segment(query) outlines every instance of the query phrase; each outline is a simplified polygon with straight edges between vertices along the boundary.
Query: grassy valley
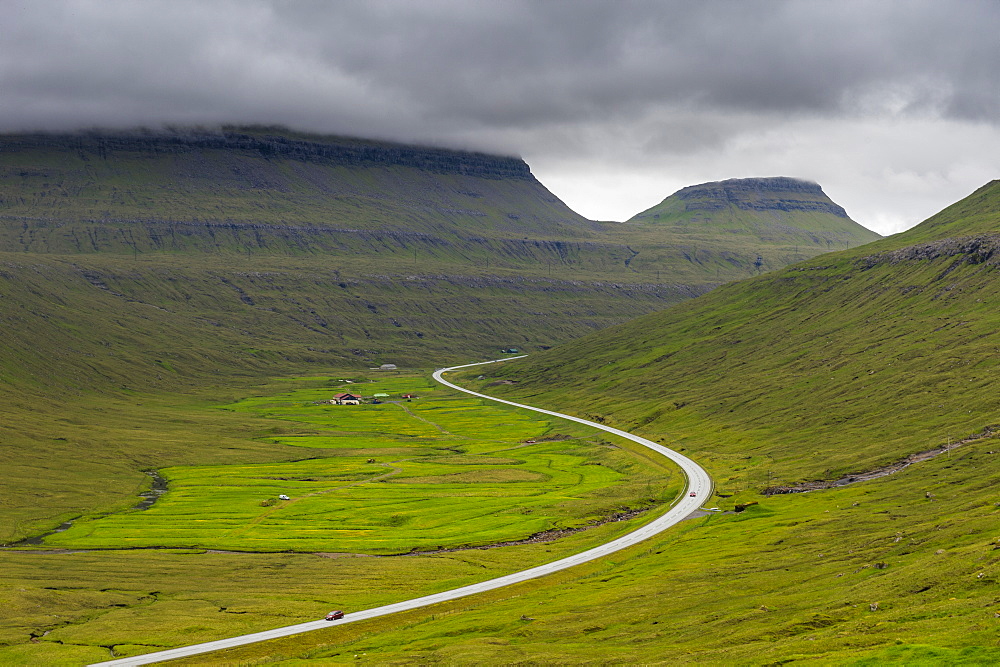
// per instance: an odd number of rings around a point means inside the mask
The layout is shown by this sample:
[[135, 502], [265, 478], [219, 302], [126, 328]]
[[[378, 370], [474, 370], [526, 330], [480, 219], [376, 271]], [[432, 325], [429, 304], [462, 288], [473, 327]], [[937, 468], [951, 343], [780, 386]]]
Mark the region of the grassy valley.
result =
[[[641, 473], [639, 465], [615, 445], [548, 432], [552, 426], [526, 413], [468, 398], [451, 398], [422, 378], [404, 377], [344, 385], [321, 377], [309, 387], [282, 394], [245, 400], [215, 409], [287, 423], [289, 432], [262, 438], [267, 443], [300, 449], [300, 458], [291, 462], [185, 466], [160, 468], [171, 492], [147, 510], [82, 521], [45, 540], [45, 546], [75, 548], [185, 547], [255, 551], [312, 551], [391, 554], [493, 544], [526, 538], [547, 530], [575, 528], [634, 505], [655, 505], [670, 501], [679, 489], [661, 471]], [[388, 392], [381, 404], [342, 406], [330, 405], [331, 385], [348, 390], [358, 388], [366, 396]], [[422, 398], [404, 401], [400, 394], [419, 391]]]
[[[334, 605], [360, 609], [446, 589], [542, 563], [613, 538], [648, 519], [679, 492], [680, 481], [669, 467], [633, 451], [632, 446], [570, 424], [557, 426], [507, 408], [489, 406], [427, 384], [426, 376], [384, 373], [346, 383], [339, 377], [305, 377], [240, 388], [216, 386], [216, 401], [232, 390], [255, 396], [234, 403], [144, 398], [142, 407], [112, 403], [101, 408], [101, 424], [60, 430], [74, 445], [88, 447], [72, 434], [87, 433], [92, 438], [120, 438], [118, 449], [79, 466], [111, 487], [106, 491], [89, 488], [90, 512], [58, 516], [70, 523], [65, 530], [0, 552], [7, 576], [0, 590], [6, 612], [0, 616], [0, 663], [78, 664], [313, 619]], [[65, 487], [66, 465], [54, 457], [63, 439], [35, 453], [45, 459], [25, 481], [11, 480], [15, 499], [36, 498], [34, 522], [41, 507], [57, 511], [60, 500], [80, 490]], [[149, 486], [132, 482], [130, 497], [116, 505], [129, 465], [157, 466], [170, 490], [149, 509], [138, 509], [136, 493]], [[342, 390], [391, 394], [381, 405], [331, 406], [328, 397]], [[406, 401], [400, 394], [417, 391], [419, 398]]]
[[[998, 658], [1000, 538], [995, 530], [1000, 508], [994, 482], [1000, 472], [996, 393], [989, 388], [1000, 352], [995, 304], [1000, 182], [994, 182], [910, 231], [866, 247], [840, 252], [715, 290], [705, 296], [531, 357], [492, 368], [477, 382], [490, 392], [580, 414], [669, 443], [708, 466], [718, 482], [716, 503], [725, 513], [710, 514], [616, 557], [492, 597], [459, 601], [401, 618], [329, 629], [325, 637], [293, 638], [216, 654], [215, 660], [338, 664], [359, 659], [382, 663], [548, 663], [693, 661], [702, 664], [993, 664]], [[826, 490], [768, 496], [765, 491], [807, 480], [836, 479], [949, 444], [953, 447], [887, 476]], [[475, 370], [465, 380], [477, 384]]]
[[[546, 190], [516, 158], [333, 137], [302, 135], [276, 128], [231, 128], [213, 131], [6, 135], [0, 157], [0, 310], [6, 341], [0, 348], [0, 377], [9, 389], [0, 400], [10, 418], [0, 425], [9, 469], [31, 470], [38, 464], [34, 452], [42, 449], [58, 460], [85, 458], [79, 465], [57, 465], [50, 473], [62, 490], [48, 503], [20, 503], [28, 477], [2, 479], [12, 523], [0, 518], [0, 532], [7, 541], [56, 527], [66, 516], [122, 505], [136, 486], [149, 482], [140, 470], [193, 460], [186, 452], [205, 451], [206, 463], [233, 453], [282, 461], [289, 456], [242, 443], [224, 452], [184, 442], [164, 447], [151, 436], [133, 437], [142, 424], [155, 431], [158, 406], [196, 405], [218, 385], [239, 395], [239, 386], [277, 376], [314, 374], [317, 368], [365, 368], [389, 362], [412, 368], [493, 357], [501, 347], [536, 351], [700, 294], [723, 281], [761, 271], [752, 258], [789, 262], [788, 239], [768, 240], [757, 234], [716, 238], [714, 265], [702, 249], [691, 256], [657, 225], [598, 223], [582, 219]], [[797, 252], [816, 253], [829, 247], [820, 234], [818, 243]]]
[[[624, 224], [587, 221], [557, 201], [519, 159], [332, 137], [307, 136], [273, 128], [229, 128], [225, 131], [5, 136], [0, 164], [0, 312], [6, 337], [0, 352], [3, 475], [0, 479], [0, 542], [45, 536], [0, 552], [8, 577], [0, 592], [7, 611], [0, 626], [0, 661], [77, 664], [315, 618], [331, 604], [358, 609], [461, 585], [557, 558], [612, 538], [662, 512], [681, 486], [676, 474], [622, 442], [453, 396], [424, 384], [430, 367], [496, 356], [510, 346], [534, 353], [672, 304], [698, 328], [712, 303], [724, 319], [733, 285], [688, 302], [725, 282], [873, 237], [844, 216], [801, 217], [801, 206], [830, 206], [814, 192], [787, 194], [789, 183], [765, 184], [767, 204], [793, 209], [789, 214], [734, 207], [772, 220], [735, 227], [704, 214], [695, 230], [646, 215]], [[725, 488], [753, 495], [762, 482], [790, 481], [816, 474], [813, 463], [778, 462], [777, 426], [705, 418], [695, 389], [658, 402], [654, 379], [631, 375], [635, 386], [613, 385], [611, 371], [654, 361], [666, 351], [633, 363], [632, 329], [611, 329], [513, 368], [508, 391], [635, 428], [703, 455]], [[538, 595], [569, 606], [577, 636], [588, 637], [607, 594], [640, 597], [616, 569], [632, 562], [649, 592], [669, 584], [652, 548], [490, 596], [487, 615]], [[490, 652], [506, 627], [488, 620], [476, 631], [430, 628], [431, 642], [413, 639], [413, 653], [386, 659], [453, 659], [460, 646], [473, 657], [518, 655]], [[346, 377], [371, 392], [416, 390], [422, 398], [348, 412], [323, 403]], [[553, 660], [583, 659], [591, 640], [524, 648]], [[361, 638], [425, 623], [434, 610], [358, 627]], [[165, 477], [170, 491], [150, 509], [137, 510], [138, 494], [150, 488], [152, 470]], [[687, 330], [664, 330], [654, 315], [648, 339], [683, 347]], [[299, 644], [278, 653], [340, 660], [324, 648]], [[838, 460], [836, 470], [880, 458], [873, 453]], [[405, 369], [388, 377], [367, 369], [388, 361]], [[476, 598], [447, 607], [474, 612], [484, 601]], [[824, 276], [856, 255], [833, 255]], [[572, 595], [559, 602], [553, 584], [567, 584]], [[646, 661], [665, 649], [658, 639], [644, 655]], [[519, 632], [534, 617], [526, 613], [510, 627]], [[890, 254], [878, 270], [892, 273]]]

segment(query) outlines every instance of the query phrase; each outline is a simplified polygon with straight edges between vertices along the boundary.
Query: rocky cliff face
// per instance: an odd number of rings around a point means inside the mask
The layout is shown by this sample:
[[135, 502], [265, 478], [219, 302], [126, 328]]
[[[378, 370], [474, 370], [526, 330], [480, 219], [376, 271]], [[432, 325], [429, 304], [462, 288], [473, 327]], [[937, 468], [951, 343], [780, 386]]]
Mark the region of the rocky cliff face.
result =
[[992, 267], [1000, 266], [1000, 234], [982, 234], [968, 237], [948, 238], [927, 243], [921, 243], [864, 257], [858, 260], [857, 264], [866, 270], [881, 265], [894, 265], [907, 262], [922, 261], [932, 261], [940, 259], [957, 258], [958, 262], [953, 263], [945, 272], [942, 277], [962, 264], [982, 264]]
[[848, 218], [846, 211], [829, 199], [818, 184], [788, 177], [733, 179], [685, 187], [673, 195], [684, 201], [686, 211], [714, 211], [730, 206], [743, 210], [764, 211], [768, 210], [785, 211], [817, 211], [829, 213], [844, 218]]

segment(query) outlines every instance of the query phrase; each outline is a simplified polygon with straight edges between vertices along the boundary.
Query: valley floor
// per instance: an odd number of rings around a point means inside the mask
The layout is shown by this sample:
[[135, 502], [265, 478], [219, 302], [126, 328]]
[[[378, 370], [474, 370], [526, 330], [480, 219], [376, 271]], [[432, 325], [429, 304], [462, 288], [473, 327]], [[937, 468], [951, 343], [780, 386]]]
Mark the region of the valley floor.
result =
[[[328, 612], [327, 606], [362, 609], [452, 588], [548, 561], [608, 541], [653, 517], [628, 510], [659, 506], [677, 494], [678, 484], [665, 465], [633, 456], [625, 440], [597, 437], [575, 424], [552, 432], [549, 422], [506, 407], [484, 407], [479, 399], [459, 397], [428, 385], [426, 377], [393, 374], [368, 383], [357, 377], [352, 384], [329, 376], [272, 382], [250, 398], [227, 404], [199, 402], [157, 408], [162, 423], [181, 422], [201, 447], [188, 451], [189, 463], [159, 469], [170, 491], [146, 510], [135, 510], [135, 500], [74, 519], [70, 528], [45, 537], [39, 545], [0, 550], [8, 576], [0, 591], [6, 601], [0, 661], [78, 664], [315, 619]], [[345, 387], [392, 394], [379, 405], [332, 406], [328, 397]], [[235, 434], [218, 439], [214, 453], [210, 441], [234, 427], [248, 440], [231, 452]], [[524, 540], [553, 528], [563, 532], [558, 542]], [[487, 549], [459, 548], [500, 542], [513, 544]], [[605, 521], [622, 513], [637, 517], [620, 521]], [[398, 399], [403, 392], [420, 395], [414, 399]], [[386, 558], [373, 555], [424, 552]]]
[[[707, 515], [606, 559], [518, 586], [415, 611], [194, 659], [192, 664], [308, 660], [312, 664], [340, 664], [361, 656], [379, 663], [655, 662], [693, 659], [702, 664], [762, 664], [791, 661], [809, 664], [953, 663], [984, 664], [996, 660], [1000, 612], [994, 593], [1000, 565], [1000, 539], [992, 531], [1000, 511], [990, 482], [1000, 471], [995, 442], [985, 438], [887, 477], [827, 491], [766, 497], [753, 488], [718, 502], [723, 509], [756, 500], [744, 513]], [[201, 547], [120, 551], [74, 548], [73, 540], [95, 539], [92, 531], [60, 533], [61, 549], [7, 549], [0, 553], [7, 574], [2, 591], [6, 611], [0, 660], [12, 663], [80, 664], [147, 652], [152, 648], [185, 644], [317, 618], [331, 606], [358, 609], [443, 590], [529, 566], [614, 538], [633, 522], [615, 522], [570, 535], [556, 542], [389, 558], [343, 553], [249, 553]], [[301, 419], [313, 409], [329, 378], [269, 384], [253, 398], [207, 414], [248, 418], [257, 442], [287, 454], [288, 440], [314, 439], [327, 454], [332, 435]], [[525, 456], [523, 444], [549, 427], [502, 412], [494, 436], [476, 427], [487, 440], [513, 436], [516, 456]], [[478, 424], [465, 409], [445, 398], [432, 422], [460, 439], [461, 424]], [[276, 463], [241, 465], [254, 483], [289, 488], [291, 475], [253, 472]], [[662, 471], [632, 468], [631, 494], [645, 489]], [[623, 501], [621, 491], [612, 500], [582, 504], [584, 518]], [[485, 451], [465, 453], [486, 467], [510, 466]], [[406, 435], [412, 445], [435, 448], [430, 431]], [[542, 449], [575, 441], [539, 439]], [[374, 446], [348, 452], [366, 461]], [[597, 442], [597, 451], [626, 453], [616, 448]], [[167, 504], [155, 507], [166, 517], [175, 511]], [[712, 452], [700, 451], [693, 457], [712, 460]]]

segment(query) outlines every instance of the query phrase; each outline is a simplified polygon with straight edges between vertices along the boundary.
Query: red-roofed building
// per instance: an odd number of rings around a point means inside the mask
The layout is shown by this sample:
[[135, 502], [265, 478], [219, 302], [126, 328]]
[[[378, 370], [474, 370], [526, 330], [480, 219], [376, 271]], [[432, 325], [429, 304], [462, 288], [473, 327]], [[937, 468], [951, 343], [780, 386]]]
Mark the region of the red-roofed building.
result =
[[337, 405], [359, 405], [361, 402], [361, 396], [348, 393], [336, 393], [330, 403]]

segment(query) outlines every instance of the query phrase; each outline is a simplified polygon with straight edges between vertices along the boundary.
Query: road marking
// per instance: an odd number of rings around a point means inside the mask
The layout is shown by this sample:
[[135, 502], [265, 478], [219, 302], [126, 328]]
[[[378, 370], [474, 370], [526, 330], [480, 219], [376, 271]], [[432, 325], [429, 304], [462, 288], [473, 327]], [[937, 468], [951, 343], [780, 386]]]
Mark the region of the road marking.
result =
[[[236, 637], [93, 664], [91, 667], [118, 666], [138, 666], [230, 648], [411, 610], [501, 588], [540, 577], [603, 557], [646, 540], [682, 521], [700, 506], [713, 490], [711, 478], [697, 463], [677, 452], [652, 441], [621, 430], [577, 417], [493, 397], [463, 388], [445, 380], [442, 376], [449, 371], [523, 358], [526, 354], [517, 357], [457, 366], [437, 370], [433, 375], [434, 379], [448, 387], [482, 398], [576, 422], [614, 434], [640, 444], [674, 461], [686, 475], [688, 484], [679, 501], [664, 515], [630, 533], [592, 549], [542, 565], [479, 583], [388, 605], [346, 614], [344, 618], [336, 621], [318, 620]], [[689, 497], [692, 491], [696, 492], [697, 497]]]

